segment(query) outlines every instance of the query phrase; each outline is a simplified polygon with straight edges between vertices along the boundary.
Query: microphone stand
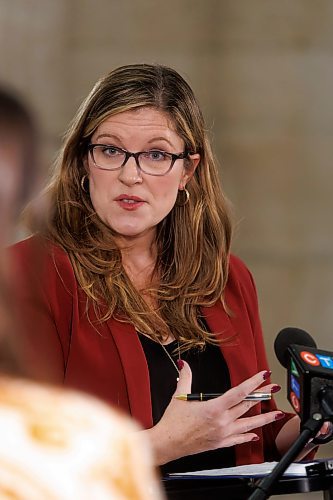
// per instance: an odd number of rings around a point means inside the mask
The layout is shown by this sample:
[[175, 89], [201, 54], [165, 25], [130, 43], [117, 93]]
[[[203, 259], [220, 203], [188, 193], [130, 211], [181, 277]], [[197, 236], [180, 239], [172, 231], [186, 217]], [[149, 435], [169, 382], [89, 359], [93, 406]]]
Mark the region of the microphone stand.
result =
[[298, 437], [290, 448], [274, 468], [269, 475], [265, 476], [256, 486], [255, 490], [251, 495], [248, 500], [265, 500], [270, 497], [270, 492], [273, 486], [283, 474], [288, 467], [298, 455], [310, 439], [315, 436], [320, 429], [325, 419], [321, 413], [314, 413], [304, 424]]

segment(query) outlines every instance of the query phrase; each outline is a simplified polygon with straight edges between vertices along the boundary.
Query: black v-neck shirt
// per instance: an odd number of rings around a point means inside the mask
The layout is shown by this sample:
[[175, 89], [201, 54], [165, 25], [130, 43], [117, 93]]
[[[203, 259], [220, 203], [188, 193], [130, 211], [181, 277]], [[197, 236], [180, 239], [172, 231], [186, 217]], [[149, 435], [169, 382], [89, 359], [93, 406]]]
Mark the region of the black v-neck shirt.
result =
[[[154, 425], [160, 420], [176, 389], [178, 373], [173, 363], [161, 345], [142, 335], [139, 336], [146, 357], [149, 371], [153, 421]], [[229, 371], [221, 351], [217, 345], [207, 344], [203, 350], [191, 349], [182, 354], [181, 358], [190, 365], [192, 372], [192, 393], [224, 393], [231, 387]], [[161, 467], [162, 474], [174, 472], [181, 472], [235, 466], [235, 454], [234, 447], [228, 447], [201, 453], [184, 457], [168, 463]], [[176, 363], [178, 357], [176, 341], [164, 346]]]

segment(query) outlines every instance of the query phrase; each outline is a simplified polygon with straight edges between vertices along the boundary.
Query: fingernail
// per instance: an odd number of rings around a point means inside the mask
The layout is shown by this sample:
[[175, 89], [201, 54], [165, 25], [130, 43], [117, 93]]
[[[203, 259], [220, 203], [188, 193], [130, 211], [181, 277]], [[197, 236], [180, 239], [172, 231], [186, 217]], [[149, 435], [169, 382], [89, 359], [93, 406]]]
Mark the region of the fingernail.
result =
[[275, 415], [275, 420], [279, 420], [285, 418], [285, 413], [281, 412]]
[[259, 439], [259, 436], [255, 436], [250, 440], [253, 441], [259, 441], [260, 437]]
[[281, 390], [281, 386], [277, 384], [275, 386], [274, 384], [272, 388], [271, 389], [271, 393], [276, 393], [280, 391]]
[[264, 372], [263, 375], [263, 379], [266, 380], [269, 378], [272, 372], [269, 370], [268, 370]]
[[182, 369], [184, 366], [184, 361], [181, 359], [177, 359], [177, 365], [179, 370], [183, 370]]

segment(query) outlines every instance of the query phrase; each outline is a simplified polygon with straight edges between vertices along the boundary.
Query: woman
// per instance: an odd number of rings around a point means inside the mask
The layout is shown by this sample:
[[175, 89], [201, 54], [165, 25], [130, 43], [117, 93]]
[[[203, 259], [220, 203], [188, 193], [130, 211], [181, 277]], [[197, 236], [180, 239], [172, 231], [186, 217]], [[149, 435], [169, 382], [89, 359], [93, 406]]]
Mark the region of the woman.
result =
[[152, 465], [150, 450], [137, 428], [133, 423], [94, 398], [50, 385], [33, 383], [22, 377], [22, 364], [17, 362], [16, 346], [13, 340], [13, 332], [17, 331], [15, 308], [10, 293], [11, 270], [4, 257], [3, 246], [13, 235], [18, 212], [31, 193], [36, 175], [35, 149], [36, 143], [33, 123], [30, 114], [20, 100], [7, 91], [0, 89], [0, 171], [2, 179], [0, 197], [1, 242], [0, 249], [0, 357], [1, 366], [0, 387], [0, 499], [15, 498], [19, 500], [67, 500], [75, 498], [105, 500], [162, 499]]
[[[269, 372], [262, 338], [255, 287], [250, 273], [240, 260], [230, 255], [231, 225], [226, 201], [220, 187], [217, 171], [200, 109], [189, 85], [172, 69], [157, 65], [140, 64], [120, 67], [98, 82], [82, 105], [67, 134], [48, 193], [52, 210], [43, 231], [15, 246], [13, 252], [17, 268], [23, 323], [27, 325], [23, 355], [34, 376], [90, 392], [123, 409], [143, 425], [153, 447], [156, 464], [164, 466], [164, 471], [191, 470], [276, 459], [296, 437], [299, 429], [298, 419], [277, 410], [273, 401], [260, 404], [242, 400], [252, 391], [262, 387], [273, 392], [280, 388], [269, 383]], [[173, 393], [225, 392], [216, 399], [205, 402], [188, 402], [175, 399]]]

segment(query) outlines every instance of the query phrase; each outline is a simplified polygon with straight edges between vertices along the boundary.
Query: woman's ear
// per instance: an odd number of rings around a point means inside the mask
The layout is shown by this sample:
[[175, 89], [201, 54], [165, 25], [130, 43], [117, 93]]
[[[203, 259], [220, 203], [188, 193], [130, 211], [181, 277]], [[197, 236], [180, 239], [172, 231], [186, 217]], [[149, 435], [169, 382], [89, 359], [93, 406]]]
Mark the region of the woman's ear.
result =
[[184, 189], [188, 181], [190, 180], [194, 173], [200, 161], [200, 154], [198, 153], [194, 153], [196, 154], [188, 155], [186, 168], [184, 168], [184, 170], [181, 181], [179, 185], [179, 189]]

